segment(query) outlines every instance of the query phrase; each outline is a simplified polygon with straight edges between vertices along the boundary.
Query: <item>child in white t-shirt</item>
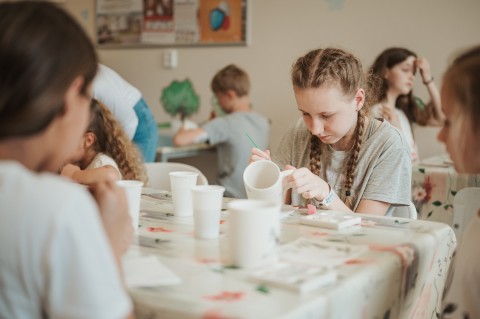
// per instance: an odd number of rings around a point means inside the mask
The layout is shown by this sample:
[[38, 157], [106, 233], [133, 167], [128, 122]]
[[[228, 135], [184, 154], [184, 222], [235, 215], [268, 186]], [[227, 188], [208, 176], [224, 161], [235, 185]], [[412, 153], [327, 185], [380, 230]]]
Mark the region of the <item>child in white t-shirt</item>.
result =
[[111, 181], [105, 181], [94, 184], [87, 189], [64, 180], [56, 174], [65, 162], [74, 154], [89, 123], [91, 84], [97, 70], [98, 61], [94, 46], [80, 25], [60, 7], [49, 2], [31, 1], [8, 2], [0, 2], [0, 162], [0, 318], [102, 318], [107, 319], [132, 318], [133, 307], [123, 279], [121, 258], [133, 238], [133, 231], [124, 192]]
[[107, 180], [117, 181], [121, 179], [146, 180], [142, 162], [138, 150], [128, 138], [121, 127], [107, 107], [102, 103], [92, 98], [91, 107], [91, 122], [82, 140], [77, 153], [73, 160], [73, 164], [68, 164], [63, 167], [61, 174], [70, 178], [82, 184], [90, 184], [98, 181]]

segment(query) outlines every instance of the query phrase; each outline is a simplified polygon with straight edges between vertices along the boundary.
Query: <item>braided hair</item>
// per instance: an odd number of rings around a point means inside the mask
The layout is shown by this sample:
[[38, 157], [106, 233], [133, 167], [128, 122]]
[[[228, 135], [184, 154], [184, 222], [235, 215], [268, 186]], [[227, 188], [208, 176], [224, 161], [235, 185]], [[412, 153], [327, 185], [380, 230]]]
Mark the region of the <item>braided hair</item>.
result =
[[135, 145], [130, 140], [118, 122], [108, 108], [102, 103], [95, 99], [92, 99], [91, 106], [91, 112], [92, 120], [86, 132], [92, 132], [95, 136], [95, 140], [92, 146], [97, 153], [101, 152], [113, 158], [117, 164], [123, 179], [132, 180], [138, 180], [146, 182], [147, 178], [139, 151]]
[[[345, 95], [353, 97], [359, 88], [363, 88], [367, 91], [375, 89], [378, 84], [378, 80], [370, 76], [367, 77], [363, 72], [361, 62], [353, 55], [343, 50], [334, 48], [325, 48], [311, 51], [296, 61], [292, 68], [291, 76], [293, 85], [297, 89], [317, 88], [329, 85], [334, 85], [340, 88]], [[352, 208], [352, 203], [351, 190], [353, 185], [355, 172], [358, 161], [359, 153], [363, 142], [366, 129], [366, 124], [368, 120], [368, 107], [363, 107], [358, 113], [357, 123], [354, 134], [355, 138], [352, 151], [350, 157], [346, 160], [344, 185], [342, 185], [342, 192], [339, 196], [345, 203], [348, 207]], [[312, 134], [310, 141], [310, 170], [317, 175], [321, 175], [321, 163], [322, 143], [317, 136]], [[367, 98], [366, 104], [372, 103]]]

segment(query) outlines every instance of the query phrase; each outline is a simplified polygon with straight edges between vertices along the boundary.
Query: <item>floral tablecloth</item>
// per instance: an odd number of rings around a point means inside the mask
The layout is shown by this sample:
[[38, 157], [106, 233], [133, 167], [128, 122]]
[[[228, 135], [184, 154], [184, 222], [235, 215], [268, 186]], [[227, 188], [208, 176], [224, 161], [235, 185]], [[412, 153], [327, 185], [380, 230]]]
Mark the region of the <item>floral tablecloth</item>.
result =
[[142, 197], [139, 233], [137, 243], [131, 248], [142, 254], [153, 254], [164, 265], [173, 271], [183, 280], [179, 285], [129, 289], [134, 302], [137, 318], [366, 318], [435, 318], [439, 311], [442, 292], [456, 242], [452, 229], [444, 224], [427, 221], [383, 217], [363, 220], [362, 225], [341, 231], [303, 225], [299, 224], [300, 212], [294, 211], [282, 220], [282, 229], [279, 248], [298, 239], [319, 241], [353, 247], [366, 247], [360, 254], [333, 267], [339, 275], [335, 283], [305, 294], [300, 294], [287, 290], [256, 283], [248, 279], [248, 271], [229, 267], [223, 262], [226, 250], [226, 225], [228, 221], [228, 212], [223, 210], [220, 225], [220, 238], [212, 240], [198, 240], [193, 235], [193, 217], [177, 217], [172, 214], [173, 208], [169, 193], [145, 189]]
[[458, 174], [455, 170], [451, 161], [446, 154], [425, 159], [420, 164], [413, 167], [412, 184], [412, 200], [417, 209], [419, 219], [442, 222], [452, 226], [453, 222], [453, 200], [457, 192], [463, 188], [468, 187], [480, 187], [480, 175], [476, 175]]

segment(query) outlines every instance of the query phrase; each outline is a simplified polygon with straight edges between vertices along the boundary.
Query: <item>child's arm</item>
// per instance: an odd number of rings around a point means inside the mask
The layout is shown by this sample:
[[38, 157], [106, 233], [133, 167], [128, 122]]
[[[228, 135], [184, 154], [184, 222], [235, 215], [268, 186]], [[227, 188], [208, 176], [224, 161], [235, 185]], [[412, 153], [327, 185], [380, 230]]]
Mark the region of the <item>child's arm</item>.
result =
[[[124, 192], [111, 182], [94, 183], [90, 187], [90, 191], [98, 206], [103, 226], [110, 243], [117, 266], [122, 279], [122, 283], [126, 291], [126, 285], [124, 280], [123, 269], [121, 258], [133, 241], [133, 230], [130, 217], [127, 207], [128, 207]], [[131, 319], [135, 318], [133, 312], [127, 314], [126, 319]]]
[[178, 146], [187, 145], [194, 143], [198, 143], [206, 141], [207, 134], [205, 130], [202, 128], [190, 129], [186, 129], [182, 128], [174, 135], [173, 139], [173, 143]]
[[120, 175], [116, 168], [110, 165], [103, 166], [98, 168], [82, 170], [77, 166], [72, 164], [66, 164], [62, 170], [61, 175], [68, 177], [77, 182], [83, 184], [89, 185], [97, 182], [112, 181], [116, 181], [120, 179]]
[[390, 203], [379, 201], [372, 200], [362, 199], [357, 207], [356, 213], [363, 213], [367, 214], [384, 216], [390, 206]]
[[418, 58], [416, 61], [416, 65], [420, 71], [422, 81], [426, 86], [430, 96], [431, 101], [428, 103], [432, 106], [433, 112], [427, 123], [429, 125], [436, 126], [440, 126], [444, 124], [445, 116], [441, 108], [441, 101], [439, 92], [435, 84], [431, 71], [429, 62], [424, 58]]
[[[331, 193], [332, 189], [323, 179], [316, 175], [306, 168], [301, 168], [296, 170], [286, 178], [287, 186], [289, 188], [293, 188], [306, 199], [310, 199], [314, 198], [318, 201], [322, 201], [328, 197], [330, 197], [328, 207], [324, 207], [324, 209], [347, 212], [353, 212], [338, 196], [335, 192]], [[376, 215], [385, 215], [390, 205], [389, 203], [371, 200], [361, 200], [355, 212], [358, 213], [366, 213]], [[286, 169], [291, 169], [291, 166], [287, 166]]]

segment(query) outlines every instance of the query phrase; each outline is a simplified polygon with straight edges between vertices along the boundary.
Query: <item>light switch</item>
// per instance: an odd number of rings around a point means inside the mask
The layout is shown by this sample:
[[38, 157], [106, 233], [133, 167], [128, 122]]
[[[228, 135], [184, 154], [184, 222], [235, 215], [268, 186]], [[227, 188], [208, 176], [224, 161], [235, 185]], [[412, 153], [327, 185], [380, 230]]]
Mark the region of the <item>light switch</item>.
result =
[[170, 68], [172, 69], [177, 67], [178, 63], [177, 54], [177, 50], [173, 49], [168, 49], [163, 51], [163, 67], [166, 68]]

